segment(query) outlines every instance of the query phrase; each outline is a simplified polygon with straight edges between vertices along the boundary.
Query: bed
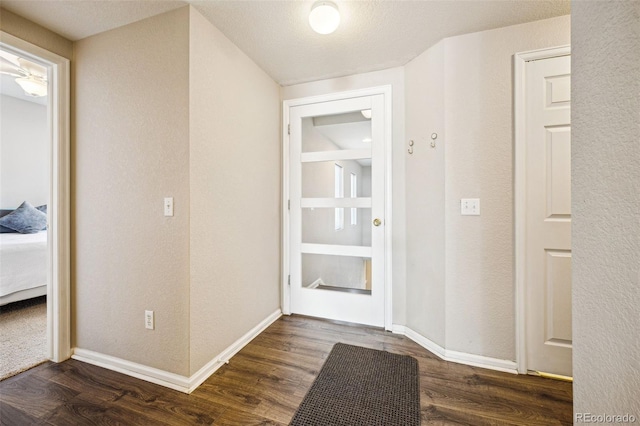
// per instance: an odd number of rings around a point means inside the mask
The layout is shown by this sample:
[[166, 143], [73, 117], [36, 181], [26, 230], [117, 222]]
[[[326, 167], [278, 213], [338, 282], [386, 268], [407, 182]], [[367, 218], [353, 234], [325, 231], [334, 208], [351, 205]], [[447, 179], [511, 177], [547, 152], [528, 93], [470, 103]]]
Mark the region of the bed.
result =
[[0, 233], [0, 306], [10, 303], [35, 297], [46, 295], [47, 289], [47, 230], [31, 234], [9, 233]]

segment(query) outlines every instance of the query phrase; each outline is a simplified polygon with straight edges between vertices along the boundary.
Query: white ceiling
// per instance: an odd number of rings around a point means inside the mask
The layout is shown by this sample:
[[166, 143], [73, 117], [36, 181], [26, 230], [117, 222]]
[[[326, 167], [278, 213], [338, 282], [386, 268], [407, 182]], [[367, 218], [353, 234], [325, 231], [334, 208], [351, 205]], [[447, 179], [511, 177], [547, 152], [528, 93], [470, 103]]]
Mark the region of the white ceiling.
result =
[[136, 0], [132, 1], [108, 0], [84, 1], [50, 0], [44, 1], [2, 0], [3, 7], [52, 30], [72, 40], [77, 40], [191, 3], [201, 13], [281, 85], [286, 85], [383, 69], [403, 65], [443, 38], [473, 32], [570, 14], [570, 0], [433, 0], [411, 1], [373, 0], [348, 1], [336, 0], [341, 14], [341, 24], [336, 32], [325, 36], [314, 33], [308, 25], [308, 13], [314, 1], [305, 0], [271, 1], [258, 0], [230, 1], [215, 0], [203, 1]]

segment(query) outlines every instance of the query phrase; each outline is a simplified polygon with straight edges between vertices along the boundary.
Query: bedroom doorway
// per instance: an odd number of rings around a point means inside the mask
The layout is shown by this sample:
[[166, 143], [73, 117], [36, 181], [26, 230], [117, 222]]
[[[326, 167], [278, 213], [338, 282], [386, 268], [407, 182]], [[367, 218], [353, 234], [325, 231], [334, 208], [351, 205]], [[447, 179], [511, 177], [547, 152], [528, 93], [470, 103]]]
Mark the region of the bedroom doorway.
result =
[[[11, 35], [0, 31], [2, 118], [2, 165], [0, 191], [2, 238], [0, 296], [2, 319], [18, 316], [24, 316], [18, 323], [30, 322], [25, 318], [37, 316], [45, 327], [37, 331], [44, 342], [39, 360], [62, 361], [70, 357], [70, 320], [69, 161], [69, 60]], [[29, 368], [34, 361], [19, 361], [21, 351], [15, 351], [12, 356], [19, 365], [6, 371], [4, 364], [1, 377]], [[11, 351], [4, 346], [5, 334], [3, 334], [2, 358], [8, 358]], [[28, 326], [17, 335], [28, 335], [36, 326]], [[32, 346], [35, 337], [21, 344], [25, 347]]]
[[4, 48], [0, 49], [0, 274], [0, 379], [10, 376], [32, 367], [48, 359], [47, 340], [47, 304], [46, 299], [48, 284], [47, 208], [50, 195], [50, 177], [48, 107], [47, 68], [39, 63], [19, 56]]

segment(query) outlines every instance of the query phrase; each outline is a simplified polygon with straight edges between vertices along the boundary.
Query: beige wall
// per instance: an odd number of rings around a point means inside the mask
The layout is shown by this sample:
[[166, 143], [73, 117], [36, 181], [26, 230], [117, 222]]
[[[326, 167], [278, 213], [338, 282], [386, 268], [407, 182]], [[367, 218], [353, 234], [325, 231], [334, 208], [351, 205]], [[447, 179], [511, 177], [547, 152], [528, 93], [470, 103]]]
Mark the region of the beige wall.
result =
[[[444, 157], [445, 153], [444, 56], [444, 41], [441, 41], [405, 66], [406, 102], [406, 139], [414, 141], [413, 154], [403, 153], [406, 157], [407, 281], [407, 326], [441, 346], [445, 347], [445, 168]], [[436, 148], [430, 146], [432, 132], [437, 134]]]
[[[407, 65], [407, 137], [416, 140], [415, 154], [407, 159], [407, 245], [409, 254], [407, 292], [408, 324], [450, 350], [515, 361], [513, 209], [513, 55], [518, 52], [570, 44], [570, 16], [565, 16], [546, 20], [449, 38], [444, 40]], [[481, 198], [481, 216], [460, 216], [460, 198]], [[436, 149], [427, 148], [431, 132], [439, 133]], [[443, 236], [440, 229], [444, 220], [444, 258], [442, 254]], [[441, 305], [444, 296], [444, 319]], [[444, 336], [441, 326], [444, 320]]]
[[[74, 277], [76, 346], [189, 377], [279, 307], [280, 257], [280, 87], [194, 9], [186, 7], [76, 42], [75, 49], [76, 134], [74, 143], [75, 247]], [[162, 201], [165, 196], [174, 196], [175, 217], [163, 217]], [[144, 330], [143, 315], [145, 309], [155, 310], [156, 330]]]
[[640, 418], [640, 308], [640, 121], [640, 2], [587, 2], [573, 1], [572, 6], [572, 147], [573, 271], [574, 413], [634, 415], [637, 423]]
[[[447, 349], [503, 359], [515, 360], [513, 206], [513, 55], [518, 52], [570, 44], [570, 16], [551, 19], [455, 37], [445, 40], [445, 98], [446, 130], [445, 152], [446, 278], [446, 339]], [[460, 198], [481, 198], [481, 216], [460, 216]]]
[[282, 99], [286, 100], [386, 85], [392, 85], [392, 109], [393, 127], [392, 132], [393, 146], [392, 150], [393, 172], [393, 242], [393, 324], [405, 324], [405, 309], [406, 305], [405, 284], [406, 261], [405, 226], [405, 161], [404, 154], [405, 150], [404, 137], [404, 97], [405, 93], [404, 82], [404, 67], [400, 67], [391, 69], [289, 86], [282, 88]]
[[[72, 142], [74, 217], [72, 282], [74, 329], [72, 345], [183, 375], [189, 374], [189, 34], [189, 8], [183, 8], [75, 42], [74, 50], [75, 136]], [[175, 217], [163, 217], [163, 199], [167, 195], [175, 198]], [[156, 330], [144, 329], [144, 313], [146, 309], [155, 311]]]
[[[75, 183], [75, 346], [183, 375], [190, 376], [279, 307], [280, 163], [279, 86], [264, 73], [194, 9], [186, 7], [76, 42], [75, 50], [76, 134], [74, 145]], [[175, 217], [163, 217], [162, 201], [165, 196], [174, 196]], [[150, 331], [142, 327], [145, 309], [155, 310], [156, 330]]]
[[0, 8], [0, 30], [57, 54], [71, 60], [73, 53], [73, 45], [71, 41], [49, 30], [7, 10]]
[[191, 257], [190, 372], [193, 373], [269, 315], [279, 308], [280, 268], [280, 175], [281, 165], [280, 120], [280, 87], [197, 11], [190, 8], [190, 136], [191, 226], [190, 249]]

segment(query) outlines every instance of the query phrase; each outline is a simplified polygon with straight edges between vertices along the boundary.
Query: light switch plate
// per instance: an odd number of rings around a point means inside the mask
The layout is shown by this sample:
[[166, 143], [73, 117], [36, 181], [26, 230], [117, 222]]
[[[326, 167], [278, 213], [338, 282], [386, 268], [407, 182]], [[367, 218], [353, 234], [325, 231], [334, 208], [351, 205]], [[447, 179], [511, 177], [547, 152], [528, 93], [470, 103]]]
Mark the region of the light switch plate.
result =
[[164, 216], [174, 216], [173, 197], [167, 197], [165, 198], [164, 199]]
[[480, 215], [480, 199], [474, 198], [476, 199], [461, 199], [461, 215]]
[[145, 328], [148, 329], [153, 330], [155, 327], [154, 315], [154, 311], [149, 310], [145, 310]]

